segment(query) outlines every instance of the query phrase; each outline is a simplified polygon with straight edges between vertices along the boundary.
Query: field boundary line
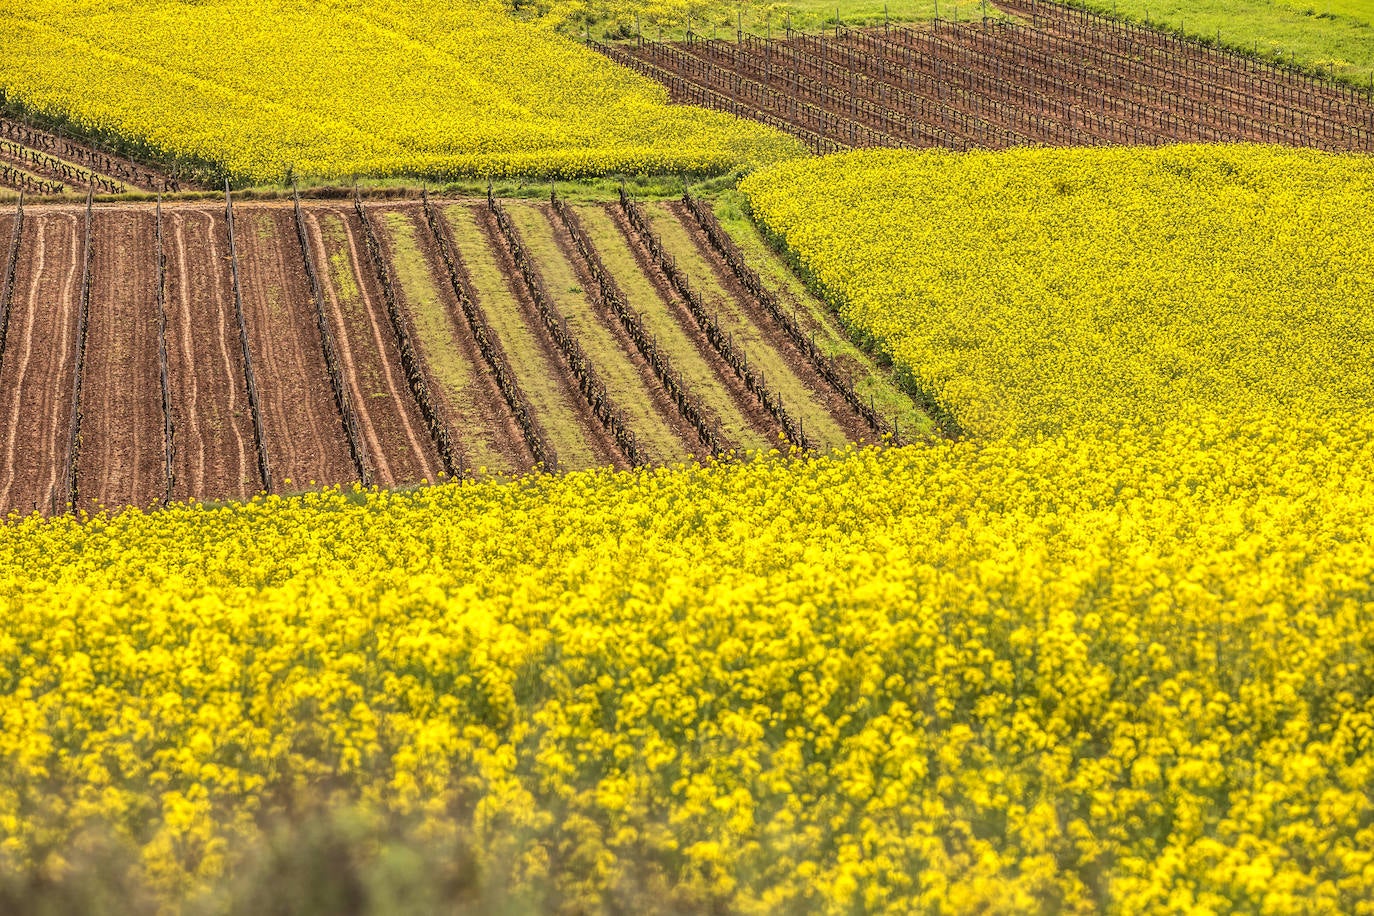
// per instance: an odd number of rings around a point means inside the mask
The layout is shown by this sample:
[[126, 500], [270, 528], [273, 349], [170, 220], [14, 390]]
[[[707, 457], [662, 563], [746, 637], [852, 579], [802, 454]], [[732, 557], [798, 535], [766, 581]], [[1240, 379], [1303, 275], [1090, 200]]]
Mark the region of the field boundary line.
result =
[[85, 213], [82, 287], [78, 306], [74, 381], [66, 475], [68, 491], [68, 510], [75, 513], [78, 503], [78, 470], [81, 439], [81, 403], [84, 375], [89, 313], [93, 252], [92, 226], [93, 212], [93, 192], [88, 192]]
[[445, 473], [451, 477], [464, 477], [465, 473], [461, 457], [455, 455], [448, 428], [440, 419], [426, 379], [418, 360], [408, 326], [399, 308], [390, 274], [381, 252], [380, 242], [355, 184], [354, 193], [354, 207], [364, 231], [364, 242], [381, 288], [386, 309], [411, 393], [427, 426], [438, 453]]
[[682, 298], [706, 339], [761, 405], [780, 425], [786, 438], [794, 445], [804, 450], [812, 449], [800, 421], [793, 418], [784, 407], [781, 397], [772, 393], [763, 374], [750, 368], [744, 350], [734, 344], [732, 335], [723, 330], [708, 310], [700, 295], [692, 288], [686, 275], [676, 264], [675, 260], [664, 248], [660, 239], [651, 229], [640, 205], [621, 188], [619, 196], [620, 206], [635, 235], [649, 252], [655, 265]]
[[2, 368], [6, 347], [13, 290], [18, 268], [18, 259], [22, 237], [22, 230], [24, 219], [24, 195], [21, 190], [16, 208], [12, 238], [4, 275], [0, 280], [0, 366]]
[[336, 407], [344, 429], [353, 461], [361, 483], [365, 486], [371, 486], [371, 475], [365, 447], [358, 432], [356, 417], [346, 389], [324, 303], [325, 299], [319, 272], [309, 242], [308, 231], [305, 225], [298, 192], [293, 187], [293, 202], [295, 223], [305, 268], [310, 285], [326, 368], [333, 390]]
[[509, 216], [493, 195], [488, 193], [487, 204], [510, 251], [519, 273], [547, 331], [567, 367], [577, 381], [577, 386], [586, 404], [632, 466], [641, 466], [649, 463], [622, 413], [597, 375], [593, 364], [571, 328], [545, 291], [537, 272], [525, 252]]
[[685, 189], [682, 200], [698, 223], [712, 246], [725, 262], [742, 286], [782, 328], [789, 339], [807, 358], [821, 376], [869, 426], [878, 436], [891, 436], [894, 444], [901, 444], [898, 425], [879, 416], [872, 403], [865, 403], [855, 390], [852, 381], [846, 378], [835, 361], [820, 351], [815, 344], [814, 335], [808, 338], [793, 315], [788, 314], [774, 295], [765, 287], [759, 274], [746, 264], [739, 249], [727, 235], [712, 211]]
[[258, 467], [264, 493], [271, 494], [273, 490], [271, 471], [254, 371], [243, 303], [236, 242], [236, 231], [230, 186], [227, 178], [225, 182], [226, 217], [233, 295], [240, 340], [245, 382], [253, 425]]
[[537, 425], [524, 394], [495, 341], [494, 336], [460, 275], [457, 261], [426, 191], [422, 189], [421, 200], [427, 224], [447, 272], [461, 311], [481, 354], [491, 370], [498, 387], [522, 432], [536, 465], [552, 471], [558, 467], [558, 458]]
[[718, 455], [722, 453], [721, 437], [718, 428], [708, 422], [698, 399], [690, 390], [682, 376], [672, 365], [669, 357], [657, 345], [656, 338], [645, 329], [641, 315], [630, 306], [627, 299], [607, 270], [574, 214], [555, 192], [551, 191], [551, 205], [597, 286], [602, 301], [619, 321], [641, 355], [646, 361], [673, 401], [683, 419], [693, 428], [709, 454]]
[[171, 502], [175, 481], [174, 461], [175, 451], [175, 434], [171, 401], [167, 340], [166, 297], [166, 263], [164, 241], [161, 194], [156, 209], [155, 224], [157, 277], [155, 295], [156, 300], [159, 353], [159, 372], [163, 418], [165, 493], [163, 503]]

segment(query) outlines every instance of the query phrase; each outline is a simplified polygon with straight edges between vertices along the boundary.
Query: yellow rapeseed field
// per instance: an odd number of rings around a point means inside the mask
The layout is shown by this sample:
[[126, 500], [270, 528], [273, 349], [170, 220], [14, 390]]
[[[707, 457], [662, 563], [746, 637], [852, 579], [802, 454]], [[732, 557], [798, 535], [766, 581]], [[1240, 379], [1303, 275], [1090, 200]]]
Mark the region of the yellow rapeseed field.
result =
[[168, 901], [192, 898], [252, 843], [259, 819], [311, 786], [414, 820], [419, 836], [467, 836], [486, 881], [543, 910], [662, 909], [1009, 912], [1036, 910], [1370, 912], [1374, 894], [1374, 631], [1372, 423], [1331, 432], [1318, 451], [1271, 450], [1269, 428], [1173, 430], [1169, 435], [914, 447], [814, 459], [434, 487], [409, 494], [330, 494], [217, 509], [190, 507], [86, 522], [25, 520], [0, 531], [0, 856], [62, 873], [66, 837], [93, 819], [136, 842], [145, 879]]
[[32, 108], [67, 115], [82, 126], [137, 138], [164, 152], [218, 164], [243, 181], [280, 181], [288, 175], [325, 178], [409, 176], [583, 176], [618, 171], [720, 172], [798, 154], [800, 144], [769, 128], [703, 109], [669, 106], [663, 88], [544, 28], [513, 21], [498, 4], [433, 0], [322, 0], [298, 3], [269, 0], [133, 0], [114, 4], [75, 0], [39, 0], [0, 6], [0, 89]]
[[1374, 205], [1374, 158], [1261, 147], [1174, 146], [1155, 150], [1025, 150], [967, 155], [874, 151], [787, 164], [751, 177], [743, 185], [756, 215], [786, 241], [840, 302], [849, 319], [880, 340], [963, 425], [977, 435], [1157, 424], [1196, 413], [1271, 418], [1278, 424], [1304, 414], [1337, 426], [1374, 409], [1374, 256], [1369, 215]]
[[[511, 911], [1374, 913], [1374, 431], [1365, 361], [1371, 258], [1348, 208], [1367, 207], [1366, 161], [1247, 148], [950, 155], [862, 153], [759, 173], [745, 184], [756, 209], [834, 292], [855, 324], [878, 336], [970, 433], [960, 441], [711, 465], [447, 484], [406, 493], [338, 492], [84, 519], [13, 519], [0, 530], [0, 896], [11, 874], [45, 887], [89, 870], [90, 835], [127, 850], [134, 880], [170, 909], [222, 895], [279, 823], [319, 802], [401, 825], [416, 842], [466, 850], [486, 898]], [[268, 868], [273, 900], [298, 886]]]

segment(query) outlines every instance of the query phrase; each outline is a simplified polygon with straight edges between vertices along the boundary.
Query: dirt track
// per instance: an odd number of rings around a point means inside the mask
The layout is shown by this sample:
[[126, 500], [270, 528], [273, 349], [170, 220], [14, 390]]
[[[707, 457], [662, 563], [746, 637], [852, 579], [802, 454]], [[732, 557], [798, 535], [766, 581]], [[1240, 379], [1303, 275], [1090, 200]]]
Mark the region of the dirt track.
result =
[[260, 395], [266, 444], [274, 480], [273, 488], [280, 493], [336, 484], [348, 484], [358, 479], [326, 370], [313, 302], [291, 210], [284, 207], [236, 206], [237, 240], [244, 309]]
[[78, 467], [78, 498], [83, 507], [147, 506], [164, 498], [166, 487], [163, 415], [158, 354], [155, 223], [147, 208], [95, 211], [92, 227], [94, 243], [85, 381], [82, 390], [82, 439]]
[[26, 216], [4, 362], [0, 369], [0, 512], [62, 509], [68, 500], [66, 474], [75, 360], [75, 335], [83, 269], [83, 218], [75, 208], [59, 211], [30, 211]]
[[228, 259], [227, 228], [222, 210], [179, 208], [164, 211], [164, 252], [166, 259], [167, 340], [174, 436], [173, 497], [215, 500], [248, 496], [260, 490], [251, 417], [247, 398]]

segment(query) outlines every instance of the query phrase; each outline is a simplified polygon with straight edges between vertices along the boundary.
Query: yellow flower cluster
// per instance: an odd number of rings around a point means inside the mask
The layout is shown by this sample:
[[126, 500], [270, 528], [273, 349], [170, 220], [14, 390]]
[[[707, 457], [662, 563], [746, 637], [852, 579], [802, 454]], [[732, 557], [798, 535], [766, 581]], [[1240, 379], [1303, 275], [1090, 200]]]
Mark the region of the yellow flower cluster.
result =
[[[1374, 626], [1372, 423], [1332, 431], [1319, 452], [1266, 452], [1268, 429], [1204, 429], [1153, 436], [876, 448], [829, 457], [448, 485], [404, 493], [328, 493], [221, 508], [190, 506], [90, 520], [16, 521], [0, 532], [0, 858], [19, 864], [55, 848], [77, 825], [98, 817], [139, 845], [145, 878], [172, 903], [215, 881], [265, 813], [299, 787], [324, 784], [368, 806], [423, 819], [423, 831], [468, 833], [490, 883], [574, 910], [719, 907], [746, 912], [1124, 910], [1370, 913], [1374, 894]], [[1197, 455], [1188, 481], [1177, 478], [1177, 454]]]
[[33, 108], [65, 114], [83, 126], [137, 138], [166, 153], [218, 164], [242, 180], [277, 181], [288, 175], [335, 178], [353, 175], [430, 177], [536, 175], [569, 177], [620, 172], [719, 172], [797, 154], [801, 146], [776, 130], [703, 109], [668, 105], [663, 88], [546, 29], [513, 21], [496, 5], [467, 0], [329, 0], [279, 3], [262, 0], [144, 0], [115, 4], [73, 0], [40, 0], [0, 8], [0, 89]]

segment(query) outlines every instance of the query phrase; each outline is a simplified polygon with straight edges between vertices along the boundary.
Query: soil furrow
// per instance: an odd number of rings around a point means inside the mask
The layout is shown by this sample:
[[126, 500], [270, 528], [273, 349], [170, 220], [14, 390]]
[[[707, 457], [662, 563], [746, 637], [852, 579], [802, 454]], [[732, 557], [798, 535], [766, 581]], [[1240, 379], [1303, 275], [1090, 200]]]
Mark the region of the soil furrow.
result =
[[0, 469], [0, 512], [61, 511], [66, 504], [65, 472], [71, 414], [76, 313], [79, 305], [82, 270], [82, 214], [72, 211], [30, 211], [26, 213], [26, 229], [15, 283], [9, 337], [4, 363], [0, 370], [0, 403], [4, 403], [3, 465]]
[[169, 376], [174, 432], [174, 498], [222, 499], [248, 496], [259, 489], [252, 428], [237, 334], [227, 248], [227, 226], [219, 210], [167, 210], [167, 291]]
[[237, 239], [245, 316], [262, 405], [264, 431], [272, 461], [273, 489], [281, 493], [356, 481], [357, 475], [329, 381], [310, 290], [295, 232], [293, 212], [288, 208], [236, 206]]
[[332, 209], [306, 209], [306, 218], [320, 269], [342, 367], [352, 403], [373, 462], [377, 485], [388, 486], [437, 480], [438, 456], [419, 418], [400, 366], [400, 354], [390, 337], [393, 333], [371, 265], [365, 258], [351, 211]]
[[96, 210], [93, 219], [93, 257], [85, 380], [82, 389], [81, 447], [76, 471], [82, 508], [149, 506], [165, 495], [164, 434], [159, 371], [156, 302], [157, 260], [153, 214], [145, 210], [124, 209], [115, 211]]

